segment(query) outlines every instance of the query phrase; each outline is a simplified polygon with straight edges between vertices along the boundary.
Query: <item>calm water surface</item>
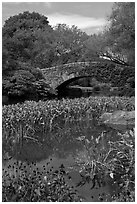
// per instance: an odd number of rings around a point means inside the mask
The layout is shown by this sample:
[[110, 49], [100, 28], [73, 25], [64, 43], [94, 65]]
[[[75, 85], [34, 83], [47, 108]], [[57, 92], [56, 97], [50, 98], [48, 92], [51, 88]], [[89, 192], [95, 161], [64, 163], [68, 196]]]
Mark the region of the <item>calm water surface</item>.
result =
[[[39, 168], [39, 171], [43, 171], [43, 176], [48, 173], [53, 172], [59, 168], [62, 163], [65, 168], [66, 172], [68, 172], [68, 176], [66, 176], [66, 182], [73, 186], [77, 189], [79, 194], [84, 198], [86, 202], [94, 201], [94, 202], [98, 201], [99, 197], [101, 196], [102, 200], [106, 198], [111, 202], [111, 195], [118, 191], [118, 185], [114, 182], [112, 178], [106, 176], [106, 183], [99, 186], [98, 182], [95, 183], [95, 187], [91, 190], [92, 182], [86, 184], [80, 187], [76, 185], [81, 181], [81, 177], [79, 173], [80, 167], [76, 167], [76, 160], [79, 159], [80, 161], [87, 162], [86, 151], [84, 144], [80, 141], [75, 138], [82, 136], [86, 136], [87, 139], [92, 140], [95, 148], [100, 149], [102, 148], [96, 144], [97, 139], [98, 139], [102, 132], [104, 132], [104, 140], [103, 144], [106, 149], [107, 147], [107, 142], [108, 138], [114, 141], [116, 140], [116, 131], [111, 129], [107, 130], [102, 127], [89, 126], [85, 128], [82, 127], [77, 129], [75, 125], [75, 130], [73, 126], [69, 130], [68, 129], [63, 137], [62, 135], [59, 141], [51, 144], [44, 143], [40, 145], [35, 142], [29, 141], [24, 141], [22, 148], [20, 152], [16, 153], [13, 158], [8, 161], [3, 161], [3, 169], [7, 169], [9, 165], [13, 166], [15, 164], [16, 166], [16, 161], [23, 161], [27, 171], [32, 171], [32, 169]], [[26, 159], [30, 162], [36, 162], [36, 165], [26, 165]], [[64, 132], [62, 129], [62, 134]], [[10, 172], [14, 171], [14, 169]]]

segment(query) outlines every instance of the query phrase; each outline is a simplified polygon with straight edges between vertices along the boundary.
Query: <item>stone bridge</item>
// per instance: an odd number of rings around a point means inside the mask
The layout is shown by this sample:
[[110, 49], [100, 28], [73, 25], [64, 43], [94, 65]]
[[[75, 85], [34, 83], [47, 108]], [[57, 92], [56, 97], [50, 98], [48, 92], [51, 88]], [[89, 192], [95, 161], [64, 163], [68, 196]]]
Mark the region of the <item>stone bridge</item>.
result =
[[[90, 70], [92, 69], [96, 69], [96, 67], [100, 66], [102, 62], [103, 63], [105, 61], [105, 63], [111, 63], [107, 60], [98, 60], [99, 61], [85, 62], [79, 62], [66, 64], [58, 66], [42, 69], [42, 71], [44, 74], [46, 81], [51, 87], [55, 89], [56, 88], [60, 85], [65, 82], [66, 86], [67, 85], [66, 81], [71, 82], [74, 80], [78, 78], [88, 77], [94, 77], [92, 72], [94, 72]], [[71, 78], [72, 80], [70, 80]]]

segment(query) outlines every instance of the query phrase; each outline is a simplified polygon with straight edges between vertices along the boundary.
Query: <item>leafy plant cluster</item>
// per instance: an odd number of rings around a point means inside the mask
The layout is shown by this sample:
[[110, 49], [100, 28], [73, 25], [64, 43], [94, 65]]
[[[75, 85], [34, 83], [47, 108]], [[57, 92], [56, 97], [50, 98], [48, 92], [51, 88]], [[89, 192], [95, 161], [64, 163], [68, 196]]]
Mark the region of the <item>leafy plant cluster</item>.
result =
[[[90, 97], [88, 98], [83, 98], [71, 100], [62, 100], [56, 101], [56, 100], [41, 102], [27, 101], [23, 104], [3, 106], [3, 116], [2, 120], [3, 122], [2, 126], [3, 136], [2, 143], [3, 141], [3, 157], [8, 151], [9, 155], [14, 155], [18, 143], [23, 144], [24, 139], [30, 139], [42, 144], [51, 142], [52, 143], [61, 141], [62, 137], [70, 136], [74, 135], [73, 126], [83, 127], [83, 121], [90, 125], [90, 121], [94, 120], [96, 124], [99, 116], [106, 111], [112, 112], [116, 110], [135, 110], [134, 102], [134, 98], [118, 97]], [[80, 139], [85, 145], [85, 158], [84, 162], [80, 160], [76, 160], [80, 167], [80, 173], [82, 176], [82, 183], [76, 185], [81, 186], [88, 182], [92, 182], [91, 191], [94, 187], [96, 181], [98, 185], [102, 185], [102, 181], [105, 182], [102, 178], [107, 178], [104, 176], [109, 176], [114, 182], [118, 182], [119, 186], [123, 191], [120, 195], [116, 195], [113, 199], [125, 199], [121, 196], [128, 194], [131, 188], [133, 194], [132, 199], [134, 199], [134, 194], [133, 190], [134, 184], [134, 136], [131, 131], [129, 136], [128, 132], [126, 135], [119, 134], [119, 142], [110, 141], [106, 147], [105, 138], [106, 136], [104, 132], [97, 138], [89, 140], [87, 137]], [[12, 176], [11, 165], [10, 167], [9, 172], [3, 172], [3, 201], [61, 201], [81, 201], [72, 187], [68, 186], [64, 178], [65, 172], [63, 167], [58, 171], [57, 171], [52, 174], [41, 174], [38, 170], [29, 174], [21, 167], [22, 170], [19, 175], [15, 172], [14, 177]], [[126, 199], [130, 199], [131, 201], [131, 193]], [[43, 181], [44, 175], [47, 182]]]
[[[66, 181], [66, 173], [64, 169], [63, 164], [60, 166], [59, 170], [53, 170], [53, 172], [44, 172], [39, 169], [40, 168], [33, 168], [33, 170], [29, 171], [26, 170], [26, 165], [22, 162], [18, 163], [18, 165], [8, 166], [8, 170], [3, 170], [2, 194], [2, 201], [5, 202], [78, 202], [82, 201], [82, 199], [76, 191], [73, 186], [70, 186]], [[26, 164], [32, 167], [33, 166], [34, 167], [34, 164]], [[45, 166], [42, 168], [45, 169]]]
[[7, 102], [3, 100], [3, 104], [8, 104], [20, 102], [24, 102], [26, 100], [33, 100], [37, 101], [42, 99], [44, 100], [47, 98], [54, 97], [56, 96], [56, 92], [47, 84], [44, 76], [40, 69], [36, 68], [31, 68], [29, 64], [23, 63], [18, 67], [18, 70], [10, 71], [7, 76], [3, 76], [3, 82], [2, 80], [3, 85], [2, 88], [2, 92], [3, 96], [7, 96], [8, 100]]
[[96, 188], [97, 184], [100, 188], [108, 184], [106, 182], [117, 185], [116, 189], [111, 196], [111, 199], [107, 197], [107, 192], [103, 193], [98, 196], [98, 201], [116, 201], [133, 202], [135, 199], [135, 136], [134, 131], [129, 130], [131, 131], [123, 133], [118, 133], [118, 140], [114, 141], [109, 138], [110, 137], [106, 138], [106, 133], [104, 132], [97, 138], [91, 137], [91, 140], [90, 140], [83, 136], [77, 139], [84, 145], [85, 150], [85, 154], [84, 159], [77, 154], [76, 160], [76, 164], [70, 167], [79, 171], [81, 179], [76, 185], [72, 186], [69, 185], [66, 179], [70, 179], [69, 170], [66, 170], [63, 164], [57, 169], [53, 169], [53, 166], [48, 172], [46, 169], [48, 164], [43, 166], [42, 170], [36, 167], [36, 163], [25, 163], [18, 161], [12, 165], [8, 165], [7, 169], [3, 169], [2, 196], [3, 202], [46, 202], [69, 202], [67, 201], [74, 202], [83, 201], [87, 198], [82, 198], [77, 191], [77, 188], [81, 187], [88, 183], [91, 184], [91, 196], [92, 194], [92, 190]]
[[64, 136], [64, 129], [67, 136], [72, 134], [70, 127], [74, 126], [74, 123], [78, 123], [81, 128], [84, 122], [88, 124], [91, 120], [98, 124], [97, 120], [100, 115], [106, 111], [111, 112], [118, 110], [126, 110], [130, 111], [135, 109], [134, 98], [118, 97], [90, 97], [88, 98], [73, 99], [53, 100], [52, 101], [48, 100], [44, 102], [40, 101], [39, 102], [29, 101], [24, 102], [26, 103], [4, 106], [3, 107], [2, 125], [3, 137], [3, 143], [4, 147], [10, 151], [10, 149], [15, 150], [15, 146], [19, 143], [25, 139], [30, 138], [37, 141], [42, 144], [45, 142], [59, 142]]
[[[91, 140], [89, 140], [83, 136], [78, 138], [80, 142], [84, 145], [85, 149], [85, 157], [81, 158], [78, 154], [77, 158], [76, 163], [79, 167], [79, 171], [81, 175], [82, 179], [76, 186], [82, 186], [88, 183], [92, 183], [91, 190], [95, 188], [97, 184], [101, 187], [108, 182], [112, 184], [112, 183], [117, 185], [117, 190], [112, 197], [112, 201], [116, 201], [133, 202], [135, 199], [135, 133], [133, 129], [124, 133], [118, 133], [118, 140], [114, 141], [109, 137], [107, 138], [107, 134], [103, 131], [98, 138], [91, 137]], [[109, 201], [101, 195], [100, 201]]]

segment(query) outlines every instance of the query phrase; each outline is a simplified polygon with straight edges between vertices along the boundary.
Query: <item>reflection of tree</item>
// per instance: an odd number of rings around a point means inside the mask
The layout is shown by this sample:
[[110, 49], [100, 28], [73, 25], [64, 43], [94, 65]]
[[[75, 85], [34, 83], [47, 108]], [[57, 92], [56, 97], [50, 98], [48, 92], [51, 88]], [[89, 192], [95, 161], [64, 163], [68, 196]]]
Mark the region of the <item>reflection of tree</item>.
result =
[[45, 144], [43, 144], [43, 145], [36, 142], [24, 140], [23, 143], [22, 147], [20, 149], [20, 145], [16, 144], [16, 152], [13, 153], [13, 157], [18, 160], [18, 159], [22, 161], [26, 161], [24, 160], [31, 161], [40, 161], [44, 159], [46, 159], [53, 153], [53, 149], [50, 149], [52, 148]]

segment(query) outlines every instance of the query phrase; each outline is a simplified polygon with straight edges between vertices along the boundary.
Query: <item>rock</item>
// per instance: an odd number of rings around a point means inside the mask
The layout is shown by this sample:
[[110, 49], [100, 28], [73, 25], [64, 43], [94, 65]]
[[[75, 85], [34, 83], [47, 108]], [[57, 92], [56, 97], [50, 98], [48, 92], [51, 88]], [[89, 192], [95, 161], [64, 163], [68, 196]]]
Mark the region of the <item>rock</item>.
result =
[[101, 114], [100, 121], [101, 123], [106, 125], [107, 126], [117, 130], [125, 130], [130, 129], [135, 127], [135, 111], [116, 111], [112, 113], [109, 113], [107, 112], [102, 115]]

